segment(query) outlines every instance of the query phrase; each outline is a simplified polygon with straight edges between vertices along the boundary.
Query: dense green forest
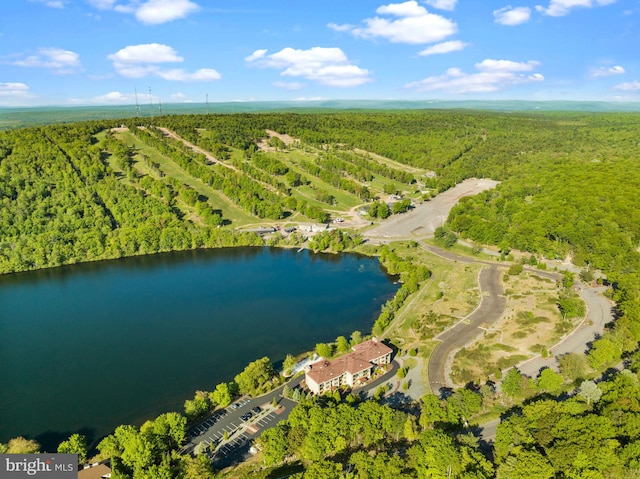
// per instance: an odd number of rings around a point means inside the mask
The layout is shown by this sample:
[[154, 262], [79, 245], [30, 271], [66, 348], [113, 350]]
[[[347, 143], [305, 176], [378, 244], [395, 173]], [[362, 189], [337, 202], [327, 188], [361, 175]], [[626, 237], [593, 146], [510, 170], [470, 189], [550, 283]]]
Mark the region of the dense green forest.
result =
[[[506, 413], [490, 455], [482, 454], [476, 439], [459, 431], [466, 418], [483, 408], [491, 393], [463, 389], [445, 400], [426, 396], [419, 411], [395, 411], [375, 403], [333, 398], [301, 403], [289, 420], [262, 436], [266, 464], [299, 461], [307, 468], [304, 477], [634, 477], [638, 475], [640, 395], [636, 353], [640, 336], [640, 115], [628, 113], [507, 113], [501, 112], [421, 111], [197, 115], [102, 120], [0, 131], [0, 274], [89, 261], [165, 251], [243, 245], [302, 245], [302, 236], [264, 238], [245, 231], [247, 226], [326, 222], [359, 208], [371, 222], [402, 212], [467, 178], [484, 177], [502, 181], [496, 189], [462, 200], [451, 213], [442, 232], [497, 246], [506, 255], [513, 249], [552, 259], [570, 259], [574, 264], [603, 273], [618, 310], [617, 320], [592, 346], [587, 362], [600, 372], [624, 359], [632, 363], [631, 369], [594, 383], [576, 381], [577, 394], [557, 399], [555, 388], [530, 388], [522, 377], [506, 377], [506, 394], [527, 401]], [[138, 429], [126, 425], [114, 433], [111, 454], [120, 459], [127, 477], [206, 477], [213, 474], [204, 464], [176, 455], [184, 420], [171, 416]], [[377, 251], [385, 265], [404, 276], [400, 295], [386, 305], [375, 327], [382, 332], [399, 306], [429, 275], [428, 269], [415, 270], [389, 248]], [[356, 248], [362, 241], [357, 234], [330, 232], [318, 235], [307, 245], [314, 250]], [[384, 199], [397, 194], [406, 202], [390, 209]], [[268, 134], [267, 129], [292, 138], [290, 143]], [[520, 393], [531, 390], [547, 396]]]

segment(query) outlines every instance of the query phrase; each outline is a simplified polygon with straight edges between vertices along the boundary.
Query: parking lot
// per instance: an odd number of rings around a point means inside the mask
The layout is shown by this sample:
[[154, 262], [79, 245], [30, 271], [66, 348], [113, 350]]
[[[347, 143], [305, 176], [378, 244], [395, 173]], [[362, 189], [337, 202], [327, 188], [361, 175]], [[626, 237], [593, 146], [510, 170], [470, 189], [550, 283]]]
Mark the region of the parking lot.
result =
[[[184, 452], [193, 453], [198, 449], [212, 459], [217, 467], [221, 467], [241, 461], [248, 455], [251, 441], [258, 437], [263, 430], [286, 418], [296, 403], [280, 397], [281, 390], [279, 389], [257, 399], [243, 398], [236, 401], [225, 409], [217, 411], [212, 415], [189, 429]], [[278, 402], [278, 409], [274, 409], [271, 403], [275, 397]], [[290, 383], [290, 387], [298, 384], [300, 380], [293, 380], [296, 384]]]

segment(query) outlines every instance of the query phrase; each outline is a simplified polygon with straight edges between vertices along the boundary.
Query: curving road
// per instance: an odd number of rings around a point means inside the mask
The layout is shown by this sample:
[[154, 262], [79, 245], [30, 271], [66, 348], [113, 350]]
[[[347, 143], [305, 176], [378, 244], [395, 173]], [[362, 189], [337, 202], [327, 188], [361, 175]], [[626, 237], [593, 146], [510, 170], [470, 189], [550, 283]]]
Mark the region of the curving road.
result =
[[479, 327], [493, 324], [502, 316], [506, 305], [506, 299], [503, 295], [502, 287], [500, 281], [500, 271], [496, 265], [491, 265], [483, 268], [479, 273], [478, 281], [482, 297], [479, 306], [468, 316], [435, 338], [441, 341], [436, 347], [429, 358], [428, 369], [429, 385], [434, 394], [439, 395], [442, 388], [453, 387], [447, 373], [447, 362], [451, 354], [471, 341], [483, 331]]
[[541, 368], [550, 368], [558, 372], [558, 364], [557, 357], [572, 352], [583, 354], [587, 352], [589, 344], [601, 334], [606, 324], [614, 320], [614, 310], [613, 303], [605, 297], [600, 294], [606, 287], [588, 288], [578, 282], [578, 293], [587, 305], [587, 313], [580, 325], [549, 350], [551, 354], [548, 358], [537, 357], [517, 365], [518, 371], [531, 377], [537, 377]]

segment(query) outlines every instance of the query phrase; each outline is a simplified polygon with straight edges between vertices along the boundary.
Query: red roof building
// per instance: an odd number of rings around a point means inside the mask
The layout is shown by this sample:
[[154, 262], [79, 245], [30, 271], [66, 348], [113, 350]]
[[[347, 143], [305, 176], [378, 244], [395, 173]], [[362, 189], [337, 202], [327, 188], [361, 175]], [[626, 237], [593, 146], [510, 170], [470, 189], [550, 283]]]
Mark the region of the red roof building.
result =
[[371, 378], [373, 370], [376, 365], [390, 364], [392, 349], [374, 338], [354, 346], [353, 352], [339, 357], [332, 361], [324, 360], [313, 364], [305, 371], [305, 381], [309, 390], [317, 394], [321, 394], [328, 390], [345, 385], [352, 387], [359, 385]]

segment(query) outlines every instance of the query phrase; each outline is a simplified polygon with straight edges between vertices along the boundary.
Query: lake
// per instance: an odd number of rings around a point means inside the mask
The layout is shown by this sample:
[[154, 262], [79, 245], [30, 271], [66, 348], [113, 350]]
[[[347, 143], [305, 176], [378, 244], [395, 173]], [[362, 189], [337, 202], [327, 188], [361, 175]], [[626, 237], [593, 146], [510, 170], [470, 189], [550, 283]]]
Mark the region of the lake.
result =
[[368, 334], [381, 306], [398, 288], [375, 259], [349, 254], [338, 256], [272, 248], [230, 248], [153, 255], [0, 276], [0, 443], [18, 435], [36, 439], [49, 451], [75, 431], [86, 435], [92, 443], [122, 424], [138, 424], [167, 411], [181, 411], [185, 399], [192, 398], [195, 390], [212, 390], [218, 382], [229, 381], [250, 362], [267, 355], [273, 362], [280, 362], [288, 352], [295, 354], [314, 348], [316, 343], [332, 341], [339, 335], [349, 336], [356, 329]]

